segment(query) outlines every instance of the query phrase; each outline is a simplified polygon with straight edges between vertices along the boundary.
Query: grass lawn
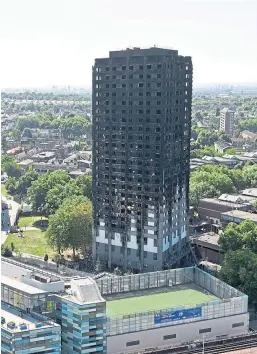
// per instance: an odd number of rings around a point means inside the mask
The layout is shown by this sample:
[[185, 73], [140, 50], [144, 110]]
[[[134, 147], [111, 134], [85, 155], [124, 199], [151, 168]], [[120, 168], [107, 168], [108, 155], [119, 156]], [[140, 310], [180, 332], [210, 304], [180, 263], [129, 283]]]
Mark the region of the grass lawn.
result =
[[[26, 228], [24, 227], [29, 227], [33, 226], [34, 227], [38, 227], [39, 229], [41, 222], [41, 216], [24, 216], [26, 217], [21, 217], [18, 222], [18, 226], [21, 227]], [[48, 220], [44, 217], [42, 217], [42, 220]]]
[[107, 301], [106, 305], [107, 309], [107, 316], [111, 317], [114, 316], [119, 316], [141, 312], [147, 312], [152, 310], [156, 310], [168, 308], [174, 308], [186, 305], [194, 307], [195, 305], [211, 301], [218, 299], [213, 295], [208, 295], [203, 292], [200, 287], [199, 290], [194, 283], [192, 286], [188, 285], [188, 286], [169, 288], [163, 288], [156, 292], [153, 288], [152, 294], [147, 290], [136, 293], [133, 297], [118, 299]]
[[47, 244], [47, 239], [46, 241], [45, 233], [40, 230], [35, 230], [37, 231], [25, 231], [24, 234], [25, 238], [18, 237], [17, 233], [13, 234], [9, 234], [5, 243], [6, 246], [10, 246], [13, 241], [14, 246], [19, 252], [24, 253], [32, 254], [38, 256], [43, 256], [48, 253], [49, 258], [53, 257], [56, 252]]

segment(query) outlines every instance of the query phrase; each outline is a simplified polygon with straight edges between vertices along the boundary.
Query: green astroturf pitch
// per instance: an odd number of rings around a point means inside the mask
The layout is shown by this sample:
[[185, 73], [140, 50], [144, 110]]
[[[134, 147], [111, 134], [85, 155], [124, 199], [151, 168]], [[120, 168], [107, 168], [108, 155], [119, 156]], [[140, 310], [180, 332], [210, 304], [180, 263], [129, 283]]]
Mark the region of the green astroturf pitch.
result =
[[170, 309], [183, 306], [193, 307], [198, 304], [204, 303], [218, 299], [217, 297], [204, 291], [201, 287], [198, 286], [194, 283], [184, 285], [161, 288], [156, 288], [130, 292], [113, 295], [105, 296], [108, 317], [120, 316], [142, 312], [147, 312], [153, 310]]

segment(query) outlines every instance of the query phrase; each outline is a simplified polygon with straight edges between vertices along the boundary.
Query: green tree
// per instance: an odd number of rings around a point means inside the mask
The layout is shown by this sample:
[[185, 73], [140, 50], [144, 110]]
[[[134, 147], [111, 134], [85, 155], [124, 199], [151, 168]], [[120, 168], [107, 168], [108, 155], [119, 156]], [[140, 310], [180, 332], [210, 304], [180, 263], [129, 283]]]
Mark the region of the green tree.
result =
[[75, 181], [76, 185], [82, 189], [83, 191], [83, 195], [87, 197], [88, 199], [92, 200], [92, 176], [84, 175], [77, 177]]
[[222, 140], [226, 142], [231, 143], [231, 139], [229, 135], [224, 132], [220, 132], [219, 139], [220, 140]]
[[6, 187], [7, 191], [11, 194], [15, 194], [16, 190], [16, 179], [12, 177], [9, 177], [6, 183]]
[[243, 170], [243, 177], [245, 181], [246, 185], [246, 189], [248, 187], [257, 187], [257, 164], [253, 165], [247, 165]]
[[230, 148], [226, 150], [225, 153], [225, 154], [230, 155], [236, 155], [237, 154], [238, 156], [237, 150], [234, 148]]
[[257, 257], [255, 253], [248, 249], [242, 249], [244, 250], [231, 251], [226, 254], [221, 270], [219, 274], [220, 278], [224, 281], [230, 285], [247, 294], [251, 303], [257, 306]]
[[225, 252], [231, 251], [235, 251], [243, 248], [247, 248], [256, 253], [257, 255], [257, 226], [253, 221], [246, 220], [239, 224], [233, 223], [229, 223], [222, 234], [220, 235], [219, 242], [220, 245]]
[[239, 126], [241, 131], [243, 130], [247, 130], [251, 131], [255, 133], [257, 133], [257, 116], [256, 118], [252, 118], [240, 120], [239, 122]]
[[76, 196], [78, 197], [67, 198], [57, 211], [55, 215], [51, 216], [49, 220], [49, 225], [46, 234], [49, 242], [51, 246], [56, 248], [60, 254], [61, 249], [73, 249], [73, 258], [75, 259], [77, 249], [80, 249], [83, 253], [87, 247], [91, 246], [92, 242], [92, 205], [88, 198], [81, 196]]
[[207, 165], [197, 169], [191, 173], [190, 180], [190, 200], [194, 200], [194, 204], [191, 205], [197, 206], [199, 199], [205, 197], [212, 197], [217, 196], [223, 193], [232, 193], [236, 191], [232, 180], [224, 171], [228, 170], [227, 168], [223, 169], [219, 166]]
[[83, 189], [76, 185], [75, 180], [70, 180], [72, 181], [68, 181], [65, 185], [61, 184], [56, 185], [48, 191], [45, 199], [46, 205], [46, 215], [50, 215], [54, 214], [66, 198], [70, 198], [68, 197], [83, 195]]
[[238, 225], [234, 223], [230, 223], [221, 234], [218, 242], [224, 252], [233, 251], [235, 251], [243, 248], [244, 244], [244, 240], [243, 236], [239, 231], [237, 225], [238, 227]]
[[23, 137], [32, 138], [32, 129], [27, 127], [23, 130], [22, 135]]
[[7, 155], [5, 155], [2, 157], [1, 166], [1, 171], [6, 173], [8, 176], [9, 177], [16, 177], [16, 178], [21, 176], [21, 169], [17, 163], [14, 159], [14, 158]]
[[245, 220], [245, 221], [239, 224], [238, 227], [239, 232], [243, 235], [245, 247], [249, 249], [257, 254], [257, 225], [253, 222], [249, 220]]
[[7, 140], [6, 135], [2, 134], [1, 141], [1, 147], [4, 153], [5, 151], [6, 153], [7, 147]]
[[46, 210], [46, 197], [48, 192], [57, 185], [65, 186], [71, 179], [68, 174], [64, 171], [56, 171], [52, 172], [49, 172], [45, 174], [39, 176], [37, 180], [33, 182], [27, 193], [28, 201], [31, 204], [34, 211]]
[[29, 169], [27, 172], [18, 179], [16, 185], [16, 189], [18, 193], [26, 194], [29, 187], [30, 188], [32, 186], [33, 182], [37, 180], [39, 176], [37, 172], [32, 169]]

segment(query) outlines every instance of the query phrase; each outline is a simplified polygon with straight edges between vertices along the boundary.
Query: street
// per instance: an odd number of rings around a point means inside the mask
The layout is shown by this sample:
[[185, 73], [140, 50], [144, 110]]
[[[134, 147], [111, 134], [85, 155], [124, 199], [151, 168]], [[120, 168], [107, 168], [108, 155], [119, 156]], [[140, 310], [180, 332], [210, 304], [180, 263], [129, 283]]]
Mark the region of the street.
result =
[[10, 199], [8, 199], [4, 196], [2, 194], [1, 199], [2, 201], [8, 204], [8, 209], [2, 211], [1, 216], [1, 243], [2, 245], [5, 241], [7, 237], [7, 232], [11, 231], [10, 230], [10, 227], [14, 225], [15, 223], [18, 212], [21, 206], [20, 204]]

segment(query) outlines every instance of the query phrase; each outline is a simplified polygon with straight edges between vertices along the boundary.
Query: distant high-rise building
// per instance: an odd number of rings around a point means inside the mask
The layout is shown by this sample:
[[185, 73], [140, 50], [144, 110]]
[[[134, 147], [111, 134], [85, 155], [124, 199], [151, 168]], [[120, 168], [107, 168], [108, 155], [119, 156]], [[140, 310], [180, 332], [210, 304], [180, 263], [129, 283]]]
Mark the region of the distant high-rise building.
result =
[[148, 49], [136, 48], [110, 52], [108, 58], [96, 59], [93, 69], [93, 94], [92, 103], [93, 125], [93, 193], [94, 221], [93, 254], [95, 259], [106, 262], [108, 266], [121, 266], [148, 271], [157, 270], [176, 263], [186, 251], [188, 238], [188, 206], [189, 170], [191, 126], [192, 74], [191, 57], [178, 55], [178, 51], [153, 47]]
[[224, 131], [227, 134], [231, 136], [233, 135], [234, 116], [235, 112], [226, 108], [220, 111], [220, 131]]

